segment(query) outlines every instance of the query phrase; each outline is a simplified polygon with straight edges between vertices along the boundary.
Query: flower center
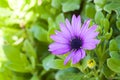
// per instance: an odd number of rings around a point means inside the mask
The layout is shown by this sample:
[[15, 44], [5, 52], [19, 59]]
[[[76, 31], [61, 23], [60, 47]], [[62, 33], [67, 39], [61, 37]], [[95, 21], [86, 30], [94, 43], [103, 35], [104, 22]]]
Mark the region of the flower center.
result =
[[77, 38], [76, 38], [72, 40], [70, 46], [71, 44], [71, 48], [74, 49], [79, 49], [82, 45], [82, 40]]

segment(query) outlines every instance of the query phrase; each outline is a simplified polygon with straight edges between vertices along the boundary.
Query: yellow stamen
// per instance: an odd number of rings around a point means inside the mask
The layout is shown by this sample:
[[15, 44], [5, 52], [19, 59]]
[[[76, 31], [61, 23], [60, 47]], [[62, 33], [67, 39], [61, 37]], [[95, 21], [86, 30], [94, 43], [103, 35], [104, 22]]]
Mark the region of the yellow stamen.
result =
[[87, 61], [87, 66], [90, 68], [94, 68], [96, 64], [95, 60], [93, 59], [91, 59]]

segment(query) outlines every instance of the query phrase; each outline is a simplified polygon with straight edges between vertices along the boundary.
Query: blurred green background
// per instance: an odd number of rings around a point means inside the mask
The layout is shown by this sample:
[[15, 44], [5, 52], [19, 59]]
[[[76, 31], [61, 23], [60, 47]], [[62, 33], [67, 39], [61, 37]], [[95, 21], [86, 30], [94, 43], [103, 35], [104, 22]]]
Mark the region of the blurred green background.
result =
[[[0, 80], [106, 80], [110, 80], [114, 79], [119, 80], [120, 78], [120, 63], [119, 65], [120, 59], [120, 1], [118, 0], [0, 0]], [[61, 56], [57, 56], [57, 57], [51, 54], [48, 50], [48, 45], [53, 41], [49, 38], [51, 34], [54, 34], [54, 30], [59, 30], [59, 23], [65, 21], [65, 18], [68, 18], [70, 21], [73, 14], [77, 15], [81, 15], [82, 19], [82, 22], [88, 18], [92, 19], [91, 24], [91, 25], [96, 23], [98, 26], [98, 30], [100, 33], [98, 37], [101, 41], [100, 45], [93, 51], [90, 52], [88, 51], [91, 55], [87, 55], [87, 56], [82, 62], [75, 65], [70, 64], [64, 65], [63, 63], [66, 55]], [[96, 63], [96, 68], [94, 69], [90, 69], [87, 65], [87, 61], [90, 59], [94, 59]]]

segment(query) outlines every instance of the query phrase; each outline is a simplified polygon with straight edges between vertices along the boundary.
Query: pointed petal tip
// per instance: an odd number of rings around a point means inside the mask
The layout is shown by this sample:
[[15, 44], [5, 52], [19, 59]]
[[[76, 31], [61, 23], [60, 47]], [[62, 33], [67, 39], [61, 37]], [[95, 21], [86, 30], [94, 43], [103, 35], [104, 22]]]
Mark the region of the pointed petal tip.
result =
[[64, 61], [64, 65], [66, 65], [74, 55], [74, 51], [72, 51], [66, 58]]
[[86, 19], [83, 25], [85, 26], [89, 26], [91, 19], [87, 19], [87, 21]]
[[81, 59], [85, 58], [86, 55], [85, 50], [82, 49], [81, 51], [82, 53]]
[[64, 65], [66, 65], [68, 63], [64, 61]]
[[65, 21], [66, 23], [70, 23], [70, 22], [66, 17]]
[[59, 23], [60, 28], [65, 27], [65, 24], [61, 22], [60, 25]]
[[78, 15], [78, 16], [74, 14], [73, 13], [72, 18], [74, 17], [77, 18], [82, 16]]
[[69, 62], [70, 58], [67, 57], [64, 61], [64, 65], [65, 65]]
[[90, 23], [91, 19], [87, 19], [86, 21], [88, 22], [86, 23]]
[[76, 61], [72, 61], [72, 64], [76, 64], [77, 62]]
[[81, 17], [80, 14], [77, 18], [78, 20], [82, 18]]
[[74, 14], [73, 13], [72, 20], [80, 20], [81, 18], [81, 16], [79, 15], [77, 16]]
[[99, 25], [95, 24], [91, 27], [93, 27], [97, 28], [98, 26]]
[[71, 57], [71, 56], [68, 55], [64, 61], [64, 65], [66, 65], [69, 61]]
[[54, 40], [56, 35], [52, 35], [49, 37], [53, 40]]
[[56, 34], [60, 33], [60, 31], [56, 30], [55, 31]]
[[76, 19], [76, 15], [74, 14], [73, 13], [72, 19]]

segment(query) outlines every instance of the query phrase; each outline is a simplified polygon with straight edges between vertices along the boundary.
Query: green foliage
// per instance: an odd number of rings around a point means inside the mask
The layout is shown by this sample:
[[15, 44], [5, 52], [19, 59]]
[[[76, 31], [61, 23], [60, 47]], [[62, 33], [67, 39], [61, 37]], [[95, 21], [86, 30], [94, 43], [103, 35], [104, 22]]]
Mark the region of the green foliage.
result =
[[117, 73], [120, 73], [120, 66], [119, 62], [120, 60], [119, 59], [111, 58], [107, 60], [107, 64], [109, 68], [113, 71]]
[[104, 18], [104, 14], [100, 11], [96, 12], [95, 16], [95, 20], [97, 24], [101, 24], [101, 22]]
[[37, 59], [36, 53], [33, 47], [27, 39], [24, 43], [24, 48], [31, 62], [33, 68], [35, 68], [36, 64], [36, 57]]
[[[67, 0], [63, 2], [62, 5], [62, 11], [65, 12], [72, 11], [76, 10], [80, 8], [79, 3], [80, 5], [80, 0], [73, 0], [75, 1], [71, 0]], [[69, 5], [69, 6], [68, 7], [68, 5]]]
[[[95, 5], [91, 3], [87, 4], [85, 8], [86, 8], [85, 11], [86, 16], [90, 18], [94, 18], [96, 12], [95, 7]], [[90, 12], [91, 12], [91, 13], [90, 14]]]
[[116, 41], [115, 40], [111, 40], [110, 43], [109, 50], [112, 51], [117, 51], [118, 50], [118, 46]]
[[110, 57], [112, 58], [107, 59], [107, 64], [109, 68], [113, 71], [117, 73], [120, 73], [120, 68], [119, 70], [120, 66], [119, 68], [120, 55], [119, 53], [120, 49], [120, 46], [119, 48], [120, 44], [120, 40], [119, 42], [120, 36], [115, 37], [117, 38], [111, 40], [110, 43], [109, 49], [110, 51]]
[[26, 56], [24, 54], [20, 54], [20, 51], [16, 48], [13, 47], [9, 45], [6, 45], [3, 47], [4, 51], [4, 52], [8, 60], [8, 64], [7, 62], [6, 67], [7, 67], [12, 70], [14, 71], [21, 72], [30, 72], [32, 69], [28, 61]]
[[118, 0], [113, 0], [115, 1], [110, 0], [109, 4], [107, 4], [104, 6], [104, 10], [108, 12], [110, 15], [112, 11], [115, 11], [117, 15], [117, 19], [118, 18], [120, 17], [119, 11], [120, 9], [120, 5], [119, 7], [120, 1]]
[[47, 31], [43, 28], [40, 26], [36, 24], [32, 26], [31, 30], [33, 33], [34, 37], [40, 41], [47, 42]]
[[84, 74], [78, 73], [80, 72], [76, 70], [78, 69], [72, 68], [67, 68], [69, 69], [62, 70], [57, 72], [56, 77], [55, 75], [56, 80], [67, 80], [65, 79], [70, 80], [78, 80], [82, 79], [82, 75]]
[[[51, 3], [53, 7], [57, 8], [61, 8], [62, 6], [62, 11], [64, 12], [75, 11], [73, 10], [77, 10], [81, 7], [79, 6], [81, 1], [82, 0], [73, 0], [75, 1], [71, 0], [65, 0], [67, 1], [61, 0], [52, 0], [52, 3]], [[69, 6], [68, 7], [68, 5], [69, 5]]]
[[54, 55], [50, 55], [46, 57], [43, 61], [43, 67], [47, 70], [49, 70], [51, 67], [51, 65], [53, 61], [55, 56]]
[[56, 57], [52, 55], [50, 55], [46, 57], [43, 61], [43, 67], [47, 70], [51, 69], [49, 68], [58, 69], [63, 69], [71, 67], [70, 66], [70, 64], [64, 65], [63, 62], [64, 64], [64, 60], [58, 59], [53, 59]]
[[[0, 0], [0, 80], [119, 80], [120, 78], [120, 63], [119, 65], [120, 57], [120, 6], [120, 1], [118, 0]], [[98, 26], [97, 31], [99, 32], [99, 36], [96, 37], [100, 40], [100, 45], [97, 45], [96, 49], [90, 51], [86, 51], [86, 57], [76, 64], [71, 64], [71, 61], [65, 65], [64, 66], [64, 61], [66, 57], [69, 53], [66, 55], [58, 55], [56, 56], [52, 54], [48, 51], [48, 48], [49, 44], [53, 42], [49, 35], [55, 34], [55, 30], [60, 30], [59, 25], [62, 21], [64, 24], [67, 17], [70, 21], [73, 14], [80, 15], [83, 23], [88, 18], [92, 19], [90, 24], [97, 24]], [[93, 68], [90, 68], [90, 64], [87, 63], [91, 60], [94, 60], [95, 63]]]

